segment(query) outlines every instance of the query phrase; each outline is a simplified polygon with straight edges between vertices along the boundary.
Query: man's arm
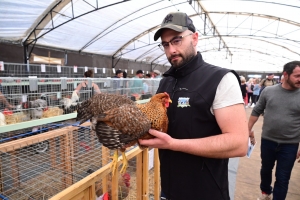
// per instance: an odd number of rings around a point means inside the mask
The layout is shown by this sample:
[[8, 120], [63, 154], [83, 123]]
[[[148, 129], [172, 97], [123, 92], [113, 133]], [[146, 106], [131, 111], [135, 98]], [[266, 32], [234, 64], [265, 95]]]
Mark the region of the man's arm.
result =
[[234, 105], [214, 110], [214, 113], [218, 124], [223, 134], [203, 138], [193, 139], [175, 139], [164, 133], [151, 129], [150, 133], [154, 135], [156, 138], [148, 140], [139, 140], [141, 145], [157, 148], [165, 149], [169, 149], [175, 151], [179, 151], [199, 156], [215, 158], [227, 158], [232, 157], [245, 156], [247, 151], [248, 143], [248, 137], [247, 120], [243, 104], [236, 104]]
[[254, 125], [257, 121], [259, 117], [260, 116], [255, 116], [251, 115], [248, 122], [248, 130], [250, 139], [252, 144], [255, 144], [256, 143], [255, 139], [254, 132], [252, 129]]
[[13, 106], [7, 101], [5, 97], [0, 90], [0, 101], [2, 101], [5, 106], [6, 104], [6, 107], [11, 108], [15, 107]]

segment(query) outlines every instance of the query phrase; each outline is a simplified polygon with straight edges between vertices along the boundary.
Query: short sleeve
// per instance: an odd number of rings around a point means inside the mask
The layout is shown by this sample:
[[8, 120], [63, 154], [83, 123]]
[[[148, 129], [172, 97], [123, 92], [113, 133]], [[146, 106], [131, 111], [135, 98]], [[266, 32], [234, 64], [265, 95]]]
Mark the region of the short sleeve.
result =
[[229, 72], [223, 77], [218, 86], [217, 89], [214, 101], [213, 100], [212, 110], [218, 109], [232, 105], [244, 103], [242, 96], [241, 89], [238, 81], [236, 77], [233, 73]]

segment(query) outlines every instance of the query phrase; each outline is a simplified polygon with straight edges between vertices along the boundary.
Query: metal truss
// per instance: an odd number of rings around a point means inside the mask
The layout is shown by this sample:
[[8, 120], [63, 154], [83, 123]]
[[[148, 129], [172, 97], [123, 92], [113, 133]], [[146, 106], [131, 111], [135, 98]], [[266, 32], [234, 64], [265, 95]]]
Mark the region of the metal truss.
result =
[[[273, 54], [269, 54], [264, 52], [257, 51], [252, 49], [230, 47], [232, 50], [233, 55], [236, 53], [241, 52], [239, 51], [235, 51], [235, 49], [244, 50], [252, 51], [253, 52], [268, 56], [279, 57]], [[162, 64], [158, 63], [155, 63], [153, 62], [166, 54], [163, 53], [152, 62], [154, 63], [151, 63], [151, 66], [156, 65], [160, 65], [158, 64], [165, 66], [170, 63], [169, 62], [167, 59], [159, 62], [163, 62]], [[205, 55], [207, 53], [219, 52], [220, 51], [216, 51], [213, 47], [212, 49], [208, 49], [204, 51], [201, 51], [202, 55]], [[273, 63], [271, 63], [265, 59], [259, 58], [254, 61], [267, 63], [273, 65], [277, 65]], [[233, 56], [231, 56], [230, 61], [231, 64], [233, 61], [234, 56]], [[238, 58], [240, 59], [242, 57], [246, 57], [246, 55], [240, 55]], [[250, 59], [251, 56], [248, 58]], [[287, 59], [289, 58], [284, 58]], [[223, 50], [222, 48], [221, 50]], [[252, 54], [248, 54], [250, 55]]]
[[[241, 38], [253, 40], [264, 42], [272, 45], [280, 47], [297, 55], [300, 56], [300, 53], [297, 52], [292, 50], [291, 49], [286, 47], [286, 46], [281, 45], [265, 40], [253, 37], [254, 36], [244, 36], [228, 35], [222, 35], [223, 38], [228, 37]], [[214, 38], [212, 35], [211, 37], [201, 38], [198, 39], [200, 40], [204, 40]]]
[[[50, 32], [71, 21], [96, 11], [112, 6], [123, 3], [130, 0], [119, 1], [102, 7], [98, 7], [98, 0], [95, 0], [96, 6], [91, 5], [87, 1], [83, 0], [82, 1], [90, 5], [91, 10], [75, 17], [73, 6], [73, 0], [61, 0], [51, 6], [44, 16], [34, 27], [28, 36], [23, 40], [25, 64], [27, 62], [38, 39]], [[290, 39], [286, 37], [277, 35], [277, 30], [274, 34], [275, 37], [267, 37], [256, 35], [254, 35], [263, 30], [264, 28], [261, 29], [248, 35], [235, 35], [231, 33], [236, 29], [240, 27], [243, 22], [237, 26], [228, 34], [220, 34], [217, 28], [217, 23], [213, 23], [210, 16], [212, 14], [234, 15], [243, 15], [251, 17], [258, 17], [274, 20], [269, 24], [277, 22], [279, 28], [279, 23], [281, 22], [293, 25], [293, 26], [300, 27], [300, 23], [293, 21], [272, 16], [253, 13], [237, 12], [209, 12], [205, 10], [199, 0], [187, 0], [176, 4], [172, 2], [172, 5], [165, 7], [146, 13], [139, 17], [152, 14], [155, 12], [174, 6], [179, 6], [185, 3], [189, 3], [195, 11], [195, 14], [189, 16], [192, 17], [200, 17], [204, 24], [203, 30], [198, 30], [202, 35], [211, 36], [219, 40], [219, 50], [225, 48], [230, 56], [233, 54], [223, 38], [226, 37], [254, 37], [286, 40], [294, 42], [299, 45], [300, 41]], [[134, 37], [117, 50], [112, 56], [112, 67], [115, 67], [123, 55], [150, 45], [156, 45], [148, 51], [142, 53], [141, 55], [134, 59], [136, 61], [157, 50], [156, 43], [153, 43], [150, 37], [150, 33], [159, 28], [159, 24], [143, 32]], [[106, 30], [99, 33], [82, 47], [78, 52], [83, 52], [86, 48], [101, 38], [129, 22], [126, 22], [117, 26], [113, 27], [115, 23], [106, 28]], [[144, 46], [136, 48], [135, 43], [141, 38], [148, 34], [149, 40]], [[67, 16], [60, 13], [61, 9], [70, 3], [72, 10], [72, 16]], [[62, 15], [69, 19], [62, 23], [57, 25], [56, 25], [53, 18], [57, 15]], [[122, 18], [118, 22], [123, 20], [128, 17], [154, 4], [159, 3], [163, 1], [157, 1], [157, 2], [142, 8]], [[279, 46], [298, 55], [299, 54], [286, 47], [270, 42], [268, 43]], [[151, 65], [155, 65], [153, 63], [165, 54], [163, 53], [157, 57], [151, 60]], [[132, 43], [134, 47], [131, 49], [125, 49]], [[45, 26], [50, 23], [53, 25], [49, 28], [45, 28]], [[105, 31], [112, 27], [110, 31]], [[253, 27], [249, 27], [250, 32]], [[114, 62], [115, 58], [118, 61]], [[284, 35], [290, 34], [288, 32]], [[43, 34], [39, 34], [43, 31]]]
[[[244, 50], [251, 52], [259, 53], [260, 54], [274, 57], [278, 57], [278, 55], [273, 54], [261, 51], [256, 50], [249, 48], [234, 47], [230, 47], [231, 49]], [[200, 52], [202, 53], [207, 53], [205, 52], [215, 51], [215, 49], [213, 48], [211, 49], [207, 49], [203, 51]], [[285, 57], [286, 56], [279, 56], [282, 58], [289, 60], [293, 60], [293, 59]]]
[[[192, 18], [198, 16], [204, 21], [204, 30], [201, 35], [210, 36], [215, 38], [219, 38], [219, 45], [218, 49], [224, 48], [228, 49], [229, 56], [232, 56], [232, 53], [225, 42], [224, 42], [223, 38], [228, 37], [247, 38], [254, 37], [270, 39], [277, 39], [290, 41], [298, 43], [300, 41], [292, 40], [288, 38], [278, 36], [276, 31], [273, 35], [278, 37], [272, 37], [258, 36], [253, 34], [247, 35], [220, 34], [216, 28], [217, 24], [212, 24], [209, 18], [208, 19], [209, 14], [213, 14], [236, 15], [245, 15], [251, 17], [255, 17], [266, 18], [285, 23], [290, 24], [294, 26], [300, 26], [300, 24], [296, 22], [289, 20], [272, 16], [265, 15], [253, 13], [237, 12], [208, 12], [202, 9], [201, 5], [199, 6], [192, 5], [197, 14], [191, 15], [188, 17]], [[158, 28], [160, 26], [156, 26], [135, 37], [121, 47], [113, 56], [113, 58], [118, 58], [116, 57], [122, 56], [130, 52], [137, 50], [146, 46], [157, 44], [150, 42], [144, 46], [138, 48], [134, 48], [123, 52], [126, 47], [132, 43], [136, 42], [140, 38]], [[264, 40], [260, 39], [255, 39], [257, 40], [267, 42], [272, 45], [279, 46], [289, 51], [298, 55], [298, 53], [284, 46]], [[151, 48], [150, 50], [144, 53], [135, 59], [135, 61], [151, 52], [156, 48]], [[161, 55], [151, 61], [151, 64], [154, 64], [155, 61], [165, 54], [163, 53]], [[119, 52], [121, 55], [116, 56]], [[263, 31], [263, 29], [255, 32]], [[234, 29], [239, 27], [242, 23], [241, 24]], [[196, 2], [194, 0], [194, 5]], [[251, 30], [251, 27], [248, 28]], [[274, 22], [269, 22], [272, 23]], [[254, 39], [256, 38], [251, 38]]]
[[[125, 0], [107, 5], [102, 7], [98, 7], [98, 1], [101, 1], [99, 0], [95, 0], [96, 2], [96, 7], [90, 4], [84, 0], [82, 1], [84, 2], [91, 6], [92, 9], [80, 15], [76, 16], [75, 17], [74, 10], [73, 0], [60, 0], [51, 8], [33, 29], [23, 42], [24, 50], [24, 58], [25, 58], [24, 62], [27, 63], [28, 59], [29, 59], [31, 54], [38, 39], [42, 37], [48, 33], [71, 21], [76, 20], [76, 19], [96, 11], [128, 1], [130, 0]], [[72, 10], [72, 14], [71, 16], [67, 16], [63, 14], [60, 13], [61, 9], [65, 7], [68, 3], [71, 3]], [[55, 25], [54, 21], [54, 17], [57, 15], [61, 15], [65, 17], [70, 18], [69, 19], [62, 23], [57, 25]], [[45, 27], [50, 21], [52, 25], [50, 28], [45, 28]], [[43, 34], [39, 35], [40, 31], [45, 31]], [[32, 45], [32, 47], [29, 51], [29, 45]]]
[[207, 35], [206, 28], [210, 29], [215, 37], [219, 37], [219, 49], [221, 48], [221, 44], [223, 43], [223, 47], [227, 48], [229, 53], [229, 55], [233, 55], [232, 54], [226, 43], [223, 39], [216, 27], [216, 26], [211, 19], [210, 16], [209, 12], [206, 11], [203, 7], [200, 1], [194, 1], [194, 3], [190, 4], [193, 8], [195, 11], [204, 22], [204, 28], [203, 35]]
[[[117, 64], [120, 58], [124, 55], [135, 50], [137, 50], [140, 48], [135, 48], [135, 44], [134, 47], [134, 48], [124, 53], [122, 51], [128, 46], [133, 43], [134, 44], [140, 38], [147, 34], [149, 35], [149, 39], [148, 43], [143, 46], [143, 47], [147, 46], [152, 45], [149, 33], [159, 28], [161, 26], [159, 25], [156, 26], [151, 28], [136, 36], [130, 40], [121, 47], [113, 54], [112, 59], [112, 67], [114, 68]], [[160, 8], [159, 10], [155, 10], [149, 13], [144, 14], [143, 16], [151, 14], [160, 10], [163, 10], [167, 8], [175, 6], [175, 7], [185, 3], [187, 3], [187, 0], [186, 2], [182, 2], [165, 7]], [[126, 23], [119, 26], [102, 36], [102, 37], [120, 27], [124, 25], [129, 22], [126, 22]], [[138, 10], [139, 11], [148, 7], [150, 7], [148, 6], [146, 7], [144, 7]], [[116, 63], [114, 63], [114, 59], [118, 58], [116, 59], [118, 59]], [[160, 1], [155, 3], [153, 4], [156, 4], [162, 2]], [[98, 38], [93, 41], [94, 42], [101, 38]], [[97, 37], [102, 34], [100, 32]], [[131, 16], [129, 15], [124, 18]], [[135, 59], [136, 60], [139, 58]], [[151, 5], [153, 5], [152, 3]], [[141, 15], [140, 17], [142, 17]]]
[[[139, 9], [120, 19], [112, 24], [103, 31], [99, 33], [91, 40], [80, 49], [80, 53], [82, 51], [89, 46], [106, 35], [114, 31], [120, 27], [121, 27], [133, 21], [133, 20], [128, 21], [116, 27], [105, 33], [106, 30], [112, 27], [119, 22], [124, 20], [132, 15], [136, 14], [138, 12], [151, 6], [161, 2], [161, 1], [154, 3]], [[147, 32], [145, 33], [138, 36], [140, 37], [133, 39], [124, 45], [124, 46], [129, 43], [130, 44], [131, 42], [136, 40], [141, 37], [145, 34], [147, 34]], [[139, 17], [139, 18], [152, 13], [157, 11], [152, 11], [154, 12], [147, 13]], [[114, 57], [117, 53], [116, 53], [112, 56]], [[137, 17], [136, 19], [138, 19]], [[106, 34], [103, 34], [104, 33]], [[122, 47], [121, 48], [122, 50]]]

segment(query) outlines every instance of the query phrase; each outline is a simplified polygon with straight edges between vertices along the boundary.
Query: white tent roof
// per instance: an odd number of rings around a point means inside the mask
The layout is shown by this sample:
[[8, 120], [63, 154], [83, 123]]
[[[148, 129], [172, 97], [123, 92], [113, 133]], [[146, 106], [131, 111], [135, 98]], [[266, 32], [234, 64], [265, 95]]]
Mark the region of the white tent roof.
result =
[[111, 0], [14, 0], [0, 0], [0, 40], [5, 41], [43, 46], [88, 53], [105, 55], [121, 58], [165, 65], [170, 65], [162, 51], [158, 48], [159, 40], [155, 42], [153, 36], [165, 16], [170, 12], [178, 11], [185, 12], [189, 15], [201, 37], [199, 37], [198, 49], [202, 54], [206, 62], [224, 67], [238, 70], [259, 71], [282, 71], [282, 67], [285, 63], [295, 60], [299, 60], [300, 47], [299, 43], [300, 17], [300, 0], [283, 1], [277, 0], [187, 0], [133, 0], [129, 1]]

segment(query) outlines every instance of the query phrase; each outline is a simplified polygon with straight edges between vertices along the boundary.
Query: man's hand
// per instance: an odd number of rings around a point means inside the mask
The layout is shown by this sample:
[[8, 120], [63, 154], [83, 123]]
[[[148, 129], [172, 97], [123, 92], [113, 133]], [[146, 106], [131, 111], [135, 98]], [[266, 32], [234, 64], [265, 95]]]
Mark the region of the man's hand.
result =
[[250, 140], [252, 145], [254, 145], [256, 142], [254, 134], [254, 131], [253, 130], [249, 130], [249, 134]]
[[299, 158], [298, 163], [300, 163], [300, 159], [299, 160], [300, 157], [300, 149], [297, 154], [296, 160], [297, 158], [298, 160]]
[[144, 146], [156, 148], [165, 149], [171, 149], [172, 144], [174, 140], [174, 139], [167, 134], [159, 131], [153, 130], [155, 129], [150, 129], [149, 132], [152, 135], [156, 137], [152, 139], [142, 140], [144, 139], [139, 139], [139, 143]]

